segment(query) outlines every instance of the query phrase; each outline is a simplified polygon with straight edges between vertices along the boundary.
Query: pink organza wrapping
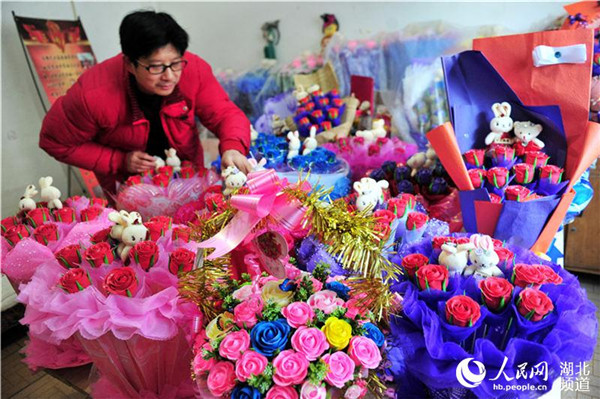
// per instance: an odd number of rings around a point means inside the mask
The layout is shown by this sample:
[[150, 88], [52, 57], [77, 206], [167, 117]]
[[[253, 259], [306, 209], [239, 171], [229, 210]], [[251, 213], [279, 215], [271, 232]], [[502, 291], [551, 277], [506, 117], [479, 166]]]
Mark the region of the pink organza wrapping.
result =
[[143, 177], [143, 183], [132, 186], [122, 185], [116, 199], [116, 206], [118, 210], [136, 211], [140, 213], [145, 220], [158, 215], [169, 216], [174, 216], [178, 209], [189, 202], [198, 200], [207, 188], [217, 182], [220, 178], [214, 172], [210, 171], [201, 177], [197, 175], [191, 178], [180, 178], [172, 179], [167, 187], [162, 187], [152, 184], [149, 177]]
[[[340, 147], [338, 143], [326, 143], [321, 146], [332, 151], [349, 163], [352, 173], [352, 181], [357, 180], [366, 175], [368, 170], [378, 168], [386, 161], [393, 161], [397, 163], [405, 163], [412, 155], [418, 151], [418, 147], [414, 144], [407, 143], [402, 141], [397, 137], [393, 137], [384, 143], [377, 144], [374, 142], [369, 144], [365, 143], [361, 144], [354, 139], [350, 141], [347, 147]], [[378, 146], [378, 150], [373, 150]]]
[[26, 356], [23, 360], [34, 373], [39, 368], [43, 368], [56, 369], [81, 366], [90, 363], [92, 360], [80, 343], [75, 337], [62, 341], [58, 345], [49, 343], [45, 339], [34, 334], [30, 333], [29, 340], [21, 352]]

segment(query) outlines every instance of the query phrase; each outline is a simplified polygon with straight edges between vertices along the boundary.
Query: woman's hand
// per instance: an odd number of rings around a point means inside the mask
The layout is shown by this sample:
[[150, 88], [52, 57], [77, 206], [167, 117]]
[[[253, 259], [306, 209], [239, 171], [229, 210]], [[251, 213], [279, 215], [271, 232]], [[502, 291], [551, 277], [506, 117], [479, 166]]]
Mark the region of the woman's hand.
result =
[[141, 173], [147, 170], [155, 168], [155, 158], [147, 153], [140, 151], [133, 151], [126, 154], [126, 164], [127, 172], [132, 173]]
[[222, 154], [221, 159], [221, 169], [223, 170], [229, 166], [233, 166], [236, 167], [246, 175], [252, 171], [252, 166], [248, 160], [243, 154], [236, 150], [227, 150]]

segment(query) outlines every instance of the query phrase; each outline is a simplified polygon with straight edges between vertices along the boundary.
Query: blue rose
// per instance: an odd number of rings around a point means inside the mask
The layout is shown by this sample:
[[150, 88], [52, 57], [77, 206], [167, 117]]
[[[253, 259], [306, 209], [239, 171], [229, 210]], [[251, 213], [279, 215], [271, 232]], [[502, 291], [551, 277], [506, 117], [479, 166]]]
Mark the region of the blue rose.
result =
[[337, 294], [337, 296], [346, 301], [349, 299], [348, 294], [350, 290], [350, 288], [342, 283], [335, 281], [327, 283], [326, 284], [326, 289], [333, 291]]
[[233, 390], [231, 394], [231, 399], [261, 399], [262, 396], [259, 390], [253, 387], [246, 385], [237, 385]]
[[279, 319], [275, 321], [263, 321], [256, 324], [251, 330], [250, 335], [252, 348], [257, 352], [265, 356], [270, 357], [274, 355], [276, 351], [280, 351], [284, 349], [288, 342], [290, 331], [290, 327], [284, 319]]
[[365, 335], [364, 336], [373, 340], [378, 347], [382, 347], [385, 341], [385, 339], [384, 335], [378, 327], [372, 323], [368, 322], [363, 325], [363, 327], [366, 331]]

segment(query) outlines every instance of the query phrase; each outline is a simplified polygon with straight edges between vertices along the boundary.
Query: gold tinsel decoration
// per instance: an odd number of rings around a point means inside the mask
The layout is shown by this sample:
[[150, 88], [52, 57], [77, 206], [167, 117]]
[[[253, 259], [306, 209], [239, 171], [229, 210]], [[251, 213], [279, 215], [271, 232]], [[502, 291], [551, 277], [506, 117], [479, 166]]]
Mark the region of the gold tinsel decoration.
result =
[[393, 313], [397, 313], [399, 310], [396, 296], [390, 291], [389, 286], [380, 278], [372, 278], [350, 277], [345, 281], [350, 286], [352, 294], [352, 298], [356, 298], [357, 302], [357, 307], [362, 310], [372, 312], [373, 314], [380, 323], [385, 323], [389, 319], [389, 315]]
[[388, 388], [380, 379], [375, 373], [370, 373], [370, 374], [366, 381], [367, 383], [367, 389], [376, 399], [381, 399], [385, 397], [385, 392]]

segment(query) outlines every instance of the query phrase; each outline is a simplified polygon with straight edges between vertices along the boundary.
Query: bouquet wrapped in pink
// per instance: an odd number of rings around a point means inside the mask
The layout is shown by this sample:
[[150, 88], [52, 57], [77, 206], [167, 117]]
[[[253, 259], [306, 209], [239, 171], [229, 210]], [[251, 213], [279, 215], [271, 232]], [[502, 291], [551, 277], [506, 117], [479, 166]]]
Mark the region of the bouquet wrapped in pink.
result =
[[222, 299], [221, 312], [197, 335], [194, 347], [193, 373], [204, 397], [323, 398], [328, 395], [362, 398], [367, 394], [367, 386], [375, 381], [374, 371], [382, 363], [383, 334], [368, 316], [351, 287], [343, 280], [338, 281], [328, 278], [326, 267], [321, 265], [311, 274], [304, 274], [295, 279], [278, 279], [274, 277], [257, 277], [253, 279], [246, 275], [240, 281], [230, 280], [220, 283], [219, 294]]
[[27, 305], [23, 323], [29, 326], [30, 332], [53, 344], [77, 339], [101, 373], [101, 380], [92, 388], [94, 397], [125, 397], [132, 398], [163, 397], [168, 394], [172, 397], [187, 396], [192, 388], [188, 373], [183, 373], [190, 359], [190, 346], [187, 334], [192, 328], [192, 324], [201, 317], [195, 305], [182, 302], [178, 292], [178, 273], [189, 271], [195, 266], [197, 245], [190, 241], [188, 227], [173, 226], [169, 217], [158, 217], [143, 224], [138, 214], [121, 211], [109, 214], [111, 220], [121, 218], [117, 224], [97, 227], [90, 237], [57, 247], [54, 254], [40, 263], [28, 284], [23, 285], [18, 300]]

